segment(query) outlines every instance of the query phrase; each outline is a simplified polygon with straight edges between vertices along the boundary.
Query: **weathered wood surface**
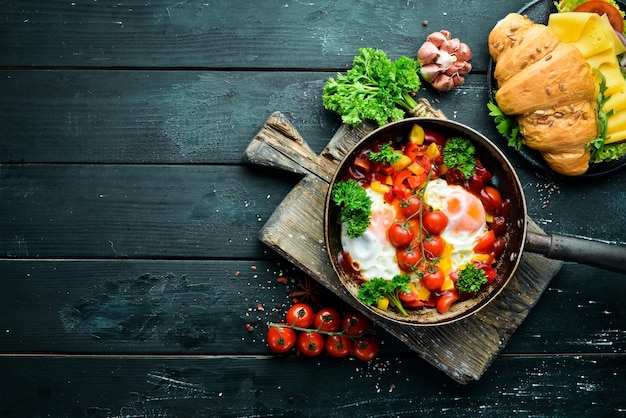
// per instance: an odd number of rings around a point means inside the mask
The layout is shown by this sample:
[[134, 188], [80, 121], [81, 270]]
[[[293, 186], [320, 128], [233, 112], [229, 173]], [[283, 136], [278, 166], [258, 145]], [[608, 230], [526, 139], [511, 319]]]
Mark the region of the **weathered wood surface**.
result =
[[[551, 279], [560, 268], [563, 263], [533, 254], [525, 253], [515, 276], [495, 301], [472, 317], [444, 326], [423, 328], [403, 326], [387, 320], [377, 318], [357, 304], [341, 284], [332, 269], [325, 249], [324, 228], [324, 207], [330, 181], [339, 163], [350, 150], [372, 127], [366, 124], [354, 129], [343, 126], [332, 139], [319, 157], [313, 155], [303, 139], [283, 114], [275, 113], [268, 120], [247, 149], [244, 158], [248, 161], [306, 174], [303, 180], [292, 190], [263, 227], [259, 235], [261, 240], [370, 318], [406, 344], [422, 357], [460, 383], [479, 379], [505, 345], [510, 337], [540, 297]], [[433, 116], [432, 108], [426, 110], [424, 116]], [[537, 233], [539, 228], [529, 219], [529, 223]]]
[[[474, 58], [476, 71], [485, 71], [488, 57], [486, 49], [477, 46], [484, 44], [491, 27], [508, 12], [518, 10], [525, 4], [525, 0], [498, 0], [489, 4], [487, 13], [478, 3], [450, 0], [438, 1], [435, 7], [430, 3], [418, 1], [362, 2], [325, 0], [318, 2], [291, 2], [268, 0], [261, 3], [242, 1], [218, 0], [214, 1], [184, 0], [131, 1], [126, 3], [86, 2], [63, 3], [29, 0], [17, 2], [3, 2], [0, 8], [3, 23], [0, 27], [0, 37], [3, 41], [3, 53], [0, 57], [0, 66], [75, 67], [144, 67], [213, 69], [217, 68], [282, 69], [347, 69], [358, 48], [365, 46], [382, 47], [392, 56], [412, 55], [430, 32], [446, 28], [475, 46]], [[421, 25], [425, 19], [429, 22], [428, 26]]]
[[[348, 67], [359, 46], [381, 47], [393, 57], [412, 53], [431, 30], [448, 29], [472, 45], [474, 70], [460, 89], [441, 95], [425, 87], [419, 91], [453, 119], [473, 126], [500, 144], [519, 172], [527, 198], [530, 217], [545, 230], [625, 244], [626, 170], [594, 181], [562, 181], [536, 171], [503, 143], [485, 112], [487, 92], [485, 34], [498, 19], [522, 6], [526, 1], [327, 1], [314, 2], [184, 1], [25, 1], [0, 3], [0, 283], [0, 360], [3, 372], [0, 416], [120, 417], [125, 416], [305, 416], [316, 415], [411, 416], [426, 412], [454, 416], [578, 416], [582, 410], [599, 417], [624, 415], [626, 333], [624, 329], [626, 282], [624, 276], [566, 262], [480, 381], [461, 386], [417, 356], [407, 346], [379, 327], [380, 357], [371, 363], [275, 356], [265, 346], [265, 322], [280, 319], [290, 302], [289, 286], [275, 283], [279, 273], [296, 274], [291, 264], [257, 239], [258, 232], [303, 175], [242, 163], [241, 155], [272, 112], [283, 112], [318, 156], [341, 125], [339, 118], [321, 107], [321, 88], [328, 77]], [[332, 298], [343, 310], [351, 307]]]
[[[5, 399], [0, 406], [0, 415], [8, 417], [62, 416], [104, 418], [115, 417], [197, 417], [320, 416], [336, 418], [355, 416], [416, 416], [436, 414], [458, 417], [476, 417], [531, 416], [554, 417], [586, 416], [619, 417], [624, 415], [624, 401], [620, 391], [626, 384], [626, 374], [618, 372], [626, 368], [626, 358], [620, 355], [559, 357], [535, 355], [529, 356], [502, 357], [485, 375], [483, 385], [459, 385], [438, 372], [432, 373], [419, 358], [405, 356], [387, 358], [373, 367], [356, 362], [331, 359], [314, 362], [293, 358], [243, 356], [226, 358], [210, 356], [137, 356], [133, 358], [114, 356], [60, 356], [0, 358], [0, 366], [9, 379], [0, 379], [0, 390], [11, 394], [15, 385], [23, 388], [20, 395]], [[67, 369], [80, 371], [67, 378]], [[29, 398], [39, 401], [26, 403]]]

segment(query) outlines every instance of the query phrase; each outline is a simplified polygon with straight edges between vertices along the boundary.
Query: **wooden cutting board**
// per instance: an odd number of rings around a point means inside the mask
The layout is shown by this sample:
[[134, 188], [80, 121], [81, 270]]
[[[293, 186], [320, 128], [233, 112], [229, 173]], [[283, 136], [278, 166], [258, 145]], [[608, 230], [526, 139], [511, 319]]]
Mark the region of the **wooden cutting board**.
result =
[[[524, 253], [516, 273], [502, 293], [490, 304], [471, 317], [444, 326], [423, 328], [406, 326], [373, 317], [370, 312], [362, 308], [343, 288], [330, 263], [324, 244], [324, 204], [330, 181], [340, 161], [359, 140], [375, 127], [365, 123], [355, 128], [341, 126], [320, 155], [315, 154], [293, 126], [282, 113], [278, 112], [271, 115], [244, 153], [243, 161], [302, 174], [303, 178], [278, 206], [259, 233], [260, 240], [355, 308], [371, 318], [377, 324], [406, 344], [421, 357], [459, 383], [465, 384], [473, 380], [478, 380], [504, 347], [512, 334], [522, 322], [563, 263], [536, 254]], [[444, 117], [424, 102], [422, 116]], [[529, 229], [541, 232], [537, 225], [528, 219]]]

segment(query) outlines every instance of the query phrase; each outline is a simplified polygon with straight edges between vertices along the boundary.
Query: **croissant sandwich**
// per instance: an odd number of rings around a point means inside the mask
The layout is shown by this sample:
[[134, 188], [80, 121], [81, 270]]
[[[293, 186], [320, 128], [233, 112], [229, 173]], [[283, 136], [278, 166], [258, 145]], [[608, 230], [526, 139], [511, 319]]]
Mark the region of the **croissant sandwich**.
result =
[[513, 115], [517, 118], [524, 145], [539, 151], [550, 167], [561, 174], [574, 176], [584, 173], [589, 167], [590, 153], [586, 145], [597, 137], [598, 130], [594, 105], [597, 97], [596, 84], [591, 67], [577, 47], [569, 43], [562, 42], [550, 27], [535, 23], [526, 17], [512, 12], [499, 22], [490, 33], [488, 40], [490, 54], [496, 64], [494, 74], [498, 87], [495, 97], [498, 106], [504, 114]]

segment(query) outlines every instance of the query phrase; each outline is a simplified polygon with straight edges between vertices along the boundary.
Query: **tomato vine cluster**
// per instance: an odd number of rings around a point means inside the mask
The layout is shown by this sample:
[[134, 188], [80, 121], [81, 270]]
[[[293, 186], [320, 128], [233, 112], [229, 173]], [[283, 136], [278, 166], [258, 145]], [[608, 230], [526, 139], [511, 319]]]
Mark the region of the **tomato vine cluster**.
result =
[[295, 347], [297, 353], [309, 357], [315, 357], [325, 352], [332, 357], [346, 357], [351, 355], [360, 360], [367, 361], [373, 360], [378, 355], [378, 345], [371, 335], [373, 331], [370, 321], [363, 315], [357, 312], [348, 313], [342, 316], [336, 308], [328, 307], [321, 308], [317, 312], [309, 305], [305, 303], [297, 303], [288, 309], [284, 323], [270, 323], [267, 335], [267, 342], [270, 349], [277, 353], [287, 353]]

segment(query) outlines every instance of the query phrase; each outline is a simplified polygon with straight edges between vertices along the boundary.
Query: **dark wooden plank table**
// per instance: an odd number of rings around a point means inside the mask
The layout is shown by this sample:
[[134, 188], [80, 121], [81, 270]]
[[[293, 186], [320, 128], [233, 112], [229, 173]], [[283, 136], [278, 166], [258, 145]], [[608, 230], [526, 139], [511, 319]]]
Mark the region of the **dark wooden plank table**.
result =
[[[326, 78], [348, 68], [359, 46], [382, 48], [391, 56], [412, 55], [430, 31], [447, 28], [473, 48], [473, 71], [461, 89], [441, 95], [426, 88], [419, 92], [452, 119], [469, 124], [500, 143], [518, 171], [526, 194], [529, 215], [544, 231], [626, 243], [626, 170], [602, 178], [563, 180], [537, 171], [500, 140], [484, 106], [488, 100], [486, 35], [499, 18], [526, 5], [524, 1], [355, 2], [345, 1], [300, 2], [196, 1], [169, 2], [31, 1], [0, 4], [0, 257], [2, 288], [0, 303], [0, 416], [142, 417], [171, 416], [411, 416], [434, 413], [450, 416], [626, 416], [626, 319], [624, 275], [566, 262], [499, 356], [479, 380], [462, 386], [423, 360], [394, 337], [379, 329], [380, 356], [370, 363], [324, 357], [312, 359], [271, 354], [265, 343], [266, 322], [281, 319], [303, 274], [257, 239], [260, 229], [302, 176], [243, 163], [242, 152], [274, 111], [284, 112], [315, 152], [320, 152], [340, 126], [340, 119], [321, 107], [321, 90]], [[320, 298], [343, 309], [351, 308], [321, 289]]]

